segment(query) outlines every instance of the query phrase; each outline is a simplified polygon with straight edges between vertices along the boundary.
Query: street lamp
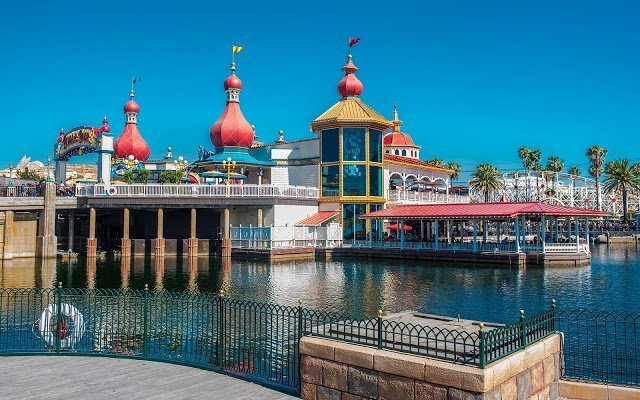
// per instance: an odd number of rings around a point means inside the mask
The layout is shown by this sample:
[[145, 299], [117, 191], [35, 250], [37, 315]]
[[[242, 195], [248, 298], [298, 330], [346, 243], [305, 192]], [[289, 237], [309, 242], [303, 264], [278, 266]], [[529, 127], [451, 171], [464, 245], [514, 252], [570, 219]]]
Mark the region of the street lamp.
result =
[[9, 187], [13, 187], [13, 180], [12, 182], [13, 174], [13, 163], [9, 163], [9, 178], [8, 185]]
[[226, 157], [228, 158], [221, 163], [226, 170], [227, 177], [226, 184], [229, 185], [230, 181], [230, 174], [235, 167], [236, 163], [236, 161], [231, 159], [231, 157]]
[[47, 159], [47, 170], [46, 174], [47, 174], [46, 178], [46, 182], [51, 182], [50, 172], [51, 156], [48, 156]]

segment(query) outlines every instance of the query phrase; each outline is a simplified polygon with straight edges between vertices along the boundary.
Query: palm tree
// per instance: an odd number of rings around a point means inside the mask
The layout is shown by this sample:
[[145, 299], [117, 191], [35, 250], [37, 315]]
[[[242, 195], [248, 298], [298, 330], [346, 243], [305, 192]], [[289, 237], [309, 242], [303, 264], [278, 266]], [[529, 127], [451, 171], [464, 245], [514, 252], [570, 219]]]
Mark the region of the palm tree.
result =
[[576, 176], [580, 176], [581, 174], [580, 168], [578, 166], [574, 165], [568, 169], [568, 174], [571, 175]]
[[427, 162], [435, 166], [440, 167], [444, 167], [444, 165], [445, 165], [443, 160], [439, 158], [435, 158], [430, 160]]
[[523, 146], [518, 149], [518, 156], [521, 160], [522, 161], [525, 172], [527, 172], [529, 167], [529, 162], [530, 154], [531, 150], [524, 146]]
[[529, 167], [534, 171], [538, 171], [542, 170], [542, 167], [540, 163], [541, 159], [541, 154], [540, 150], [536, 149], [531, 149], [528, 155], [528, 159]]
[[589, 173], [594, 177], [596, 189], [596, 196], [597, 206], [598, 210], [601, 210], [601, 198], [599, 177], [603, 174], [603, 167], [608, 150], [603, 148], [598, 145], [594, 145], [587, 149], [585, 155], [589, 160], [591, 165], [589, 169]]
[[564, 168], [565, 165], [563, 160], [556, 156], [550, 156], [547, 160], [546, 170], [554, 173], [553, 187], [555, 191], [555, 189], [557, 178], [557, 173], [561, 172], [565, 169]]
[[445, 165], [445, 169], [446, 168], [452, 171], [450, 175], [450, 180], [452, 184], [460, 175], [461, 173], [461, 165], [458, 163], [454, 162], [450, 162]]
[[617, 193], [622, 195], [623, 205], [623, 221], [628, 222], [628, 191], [640, 191], [640, 163], [633, 163], [628, 159], [622, 159], [620, 160], [612, 161], [606, 164], [604, 170], [606, 175], [603, 182], [608, 193]]
[[496, 167], [490, 164], [482, 164], [477, 166], [476, 171], [472, 174], [472, 178], [469, 183], [472, 189], [478, 192], [482, 192], [484, 195], [484, 201], [489, 202], [490, 193], [503, 187], [505, 185], [500, 180], [501, 175]]

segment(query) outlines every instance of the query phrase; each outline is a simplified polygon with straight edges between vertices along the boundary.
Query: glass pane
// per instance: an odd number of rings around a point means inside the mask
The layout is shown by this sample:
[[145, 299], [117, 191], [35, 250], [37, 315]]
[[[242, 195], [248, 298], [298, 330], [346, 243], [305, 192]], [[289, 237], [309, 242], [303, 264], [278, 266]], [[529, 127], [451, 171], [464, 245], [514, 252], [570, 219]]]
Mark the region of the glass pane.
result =
[[[371, 220], [370, 225], [370, 235], [372, 235], [372, 240], [382, 240], [382, 229], [381, 231], [382, 221], [380, 220]], [[370, 213], [373, 212], [378, 211], [382, 209], [382, 205], [376, 204], [370, 204]]]
[[344, 239], [349, 240], [353, 239], [360, 240], [366, 240], [366, 221], [359, 218], [361, 215], [365, 214], [366, 208], [366, 204], [343, 204], [343, 225]]
[[366, 161], [365, 136], [365, 128], [343, 128], [343, 161]]
[[322, 162], [335, 162], [339, 161], [339, 129], [322, 130]]
[[343, 196], [366, 196], [366, 165], [343, 165]]
[[339, 166], [322, 166], [322, 197], [339, 196]]
[[382, 132], [378, 130], [369, 130], [369, 160], [372, 162], [382, 162]]
[[381, 167], [371, 166], [369, 168], [369, 180], [370, 190], [369, 192], [370, 196], [382, 196], [382, 171]]

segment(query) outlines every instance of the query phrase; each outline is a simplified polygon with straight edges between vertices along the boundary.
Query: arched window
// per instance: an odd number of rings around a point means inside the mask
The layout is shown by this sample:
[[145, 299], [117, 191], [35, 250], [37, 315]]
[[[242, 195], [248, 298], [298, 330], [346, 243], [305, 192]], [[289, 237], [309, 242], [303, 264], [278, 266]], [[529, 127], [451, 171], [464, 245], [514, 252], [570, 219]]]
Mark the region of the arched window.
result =
[[396, 149], [395, 151], [395, 155], [399, 155], [399, 150]]
[[385, 153], [388, 154], [391, 152], [388, 150], [386, 150]]
[[402, 156], [406, 156], [407, 154], [406, 155], [406, 150], [402, 150]]

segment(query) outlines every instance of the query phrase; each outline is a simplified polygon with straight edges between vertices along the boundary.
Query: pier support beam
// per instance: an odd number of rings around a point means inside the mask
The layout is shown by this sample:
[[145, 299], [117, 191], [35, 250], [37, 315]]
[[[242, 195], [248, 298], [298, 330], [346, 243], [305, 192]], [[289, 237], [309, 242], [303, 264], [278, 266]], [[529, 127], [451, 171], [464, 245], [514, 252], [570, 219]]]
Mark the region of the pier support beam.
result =
[[13, 232], [14, 218], [14, 211], [5, 211], [5, 220], [3, 236], [4, 243], [3, 244], [2, 255], [2, 259], [4, 260], [13, 259], [13, 241], [15, 237]]
[[40, 219], [38, 223], [38, 235], [36, 243], [36, 256], [44, 258], [56, 257], [57, 253], [57, 238], [55, 235], [55, 212], [56, 190], [55, 183], [51, 182], [44, 183], [44, 209], [40, 213]]
[[190, 209], [190, 236], [188, 240], [188, 257], [198, 257], [198, 248], [197, 229], [197, 212], [195, 208]]
[[70, 211], [68, 215], [68, 251], [73, 253], [74, 247], [75, 225], [75, 213], [74, 211]]
[[477, 253], [478, 247], [477, 235], [478, 221], [474, 220], [472, 221], [473, 227], [473, 250], [474, 254], [476, 251]]
[[97, 253], [97, 240], [95, 236], [96, 232], [96, 212], [95, 208], [89, 208], [89, 236], [87, 240], [87, 257], [95, 257]]
[[164, 220], [163, 209], [158, 207], [157, 214], [157, 232], [155, 246], [155, 257], [163, 257], [165, 252], [165, 243], [163, 235], [163, 230]]
[[227, 208], [224, 209], [223, 228], [223, 235], [222, 240], [221, 253], [222, 257], [231, 257], [231, 251], [230, 228], [230, 210]]
[[131, 256], [131, 250], [130, 227], [130, 211], [128, 208], [124, 208], [123, 213], [123, 234], [121, 242], [121, 256]]
[[434, 221], [435, 233], [435, 249], [436, 251], [439, 250], [439, 221], [437, 220]]

